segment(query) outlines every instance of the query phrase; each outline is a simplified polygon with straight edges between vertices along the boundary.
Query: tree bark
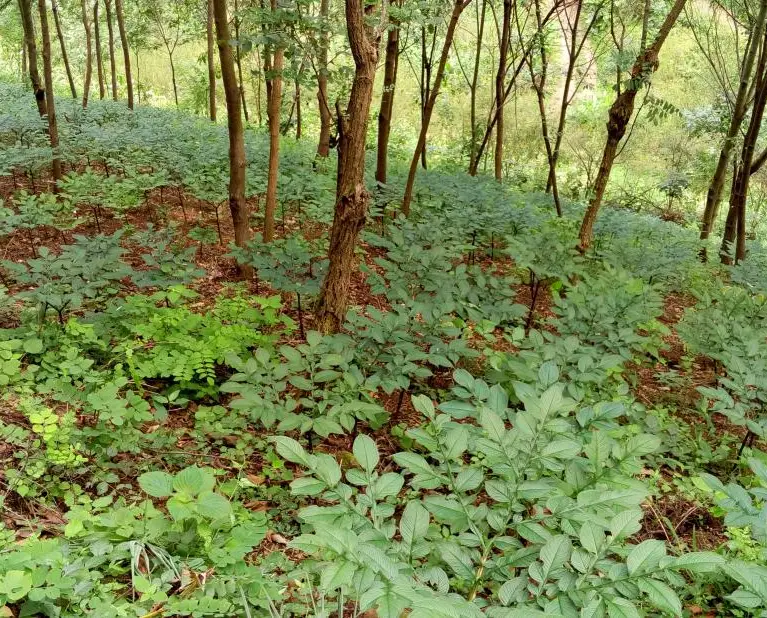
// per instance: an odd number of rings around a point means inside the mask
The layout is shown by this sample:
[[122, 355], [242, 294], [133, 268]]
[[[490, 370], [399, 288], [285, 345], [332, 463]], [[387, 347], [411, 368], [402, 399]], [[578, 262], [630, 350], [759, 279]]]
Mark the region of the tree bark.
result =
[[124, 62], [126, 83], [128, 102], [128, 109], [134, 109], [134, 99], [130, 57], [126, 30], [124, 20], [124, 14], [122, 0], [115, 0], [115, 10], [123, 55]]
[[114, 101], [118, 101], [117, 90], [116, 55], [115, 50], [112, 11], [112, 0], [104, 0], [105, 12], [108, 34], [108, 47], [110, 66], [111, 79], [112, 97]]
[[[277, 200], [277, 188], [279, 164], [280, 134], [280, 115], [282, 91], [282, 76], [284, 56], [284, 48], [282, 43], [277, 43], [273, 51], [271, 65], [271, 75], [267, 79], [267, 111], [270, 139], [270, 143], [266, 197], [265, 202], [263, 240], [268, 243], [274, 238], [275, 228], [275, 216]], [[277, 9], [277, 0], [271, 0], [271, 9], [274, 13]]]
[[173, 52], [168, 47], [169, 64], [170, 64], [172, 84], [175, 105], [178, 109], [179, 104], [177, 84], [176, 78], [175, 65], [173, 57]]
[[355, 262], [355, 249], [359, 234], [364, 226], [369, 199], [364, 179], [366, 134], [378, 56], [380, 32], [371, 28], [366, 22], [366, 11], [372, 10], [372, 5], [365, 6], [362, 0], [346, 0], [345, 8], [348, 37], [355, 64], [355, 74], [346, 113], [338, 116], [339, 133], [337, 187], [334, 217], [330, 238], [328, 271], [321, 288], [316, 310], [317, 327], [324, 332], [337, 332], [344, 320]]
[[54, 23], [61, 50], [62, 59], [65, 69], [71, 93], [73, 99], [77, 99], [77, 94], [69, 61], [58, 12], [58, 8], [55, 0], [52, 0], [51, 5], [54, 21]]
[[477, 29], [478, 33], [477, 37], [473, 70], [472, 79], [470, 86], [470, 128], [471, 132], [469, 162], [469, 170], [474, 169], [476, 165], [477, 141], [477, 92], [480, 69], [480, 62], [486, 14], [487, 4], [488, 0], [482, 0], [481, 11], [477, 4]]
[[320, 132], [316, 156], [324, 158], [329, 156], [329, 147], [332, 118], [328, 96], [328, 56], [329, 38], [327, 29], [328, 25], [329, 0], [321, 0], [320, 9], [321, 30], [319, 38], [318, 60], [319, 66], [317, 81], [318, 85], [317, 97], [320, 120]]
[[[759, 48], [759, 43], [762, 39], [767, 21], [767, 0], [762, 0], [759, 12], [756, 18], [747, 43], [732, 115], [724, 141], [720, 150], [718, 161], [707, 192], [705, 208], [701, 223], [700, 239], [705, 240], [710, 237], [718, 212], [731, 156], [739, 133], [747, 112], [749, 95], [753, 85], [751, 77]], [[701, 256], [705, 259], [705, 250]]]
[[95, 51], [99, 89], [99, 96], [102, 101], [105, 97], [105, 83], [103, 61], [100, 35], [99, 12], [99, 4], [100, 0], [95, 0], [93, 8], [93, 19]]
[[245, 121], [249, 122], [249, 117], [246, 98], [242, 68], [241, 57], [241, 47], [239, 43], [240, 32], [239, 28], [240, 22], [238, 0], [234, 0], [234, 20], [235, 38], [238, 42], [235, 52], [239, 83], [239, 90]]
[[[227, 118], [229, 138], [229, 162], [230, 168], [229, 191], [229, 206], [234, 228], [235, 244], [240, 247], [244, 246], [250, 238], [247, 203], [245, 199], [246, 165], [243, 126], [240, 105], [241, 104], [229, 34], [226, 0], [212, 0], [222, 78], [227, 106]], [[243, 274], [247, 274], [247, 269], [240, 268]]]
[[82, 102], [83, 108], [87, 107], [90, 90], [90, 86], [92, 74], [92, 50], [91, 31], [89, 19], [88, 0], [81, 0], [82, 8], [82, 19], [85, 32], [86, 46], [86, 51], [85, 70], [83, 86], [83, 100]]
[[433, 86], [425, 106], [417, 144], [410, 166], [403, 199], [402, 210], [403, 214], [409, 215], [415, 179], [419, 160], [425, 148], [427, 134], [432, 114], [439, 92], [452, 42], [459, 19], [462, 13], [472, 0], [455, 0], [453, 7], [435, 77]]
[[495, 93], [495, 105], [498, 112], [496, 123], [496, 140], [494, 156], [494, 174], [497, 181], [502, 181], [503, 171], [504, 113], [503, 97], [507, 66], [507, 59], [510, 40], [511, 15], [512, 11], [512, 0], [503, 0], [502, 32], [499, 44], [499, 63], [496, 76]]
[[755, 156], [755, 150], [767, 104], [767, 37], [764, 37], [757, 69], [754, 96], [754, 102], [748, 128], [744, 138], [739, 161], [737, 165], [730, 197], [728, 217], [720, 252], [722, 262], [729, 265], [732, 261], [728, 250], [735, 239], [735, 263], [742, 261], [746, 256], [745, 242], [746, 238], [745, 225], [746, 207], [752, 168]]
[[216, 77], [215, 72], [214, 41], [213, 24], [214, 20], [213, 5], [213, 0], [207, 0], [207, 7], [206, 33], [207, 37], [207, 64], [209, 91], [208, 95], [209, 105], [209, 116], [211, 121], [216, 122]]
[[589, 204], [580, 227], [578, 249], [584, 253], [589, 247], [593, 239], [593, 226], [599, 211], [617, 152], [618, 145], [624, 136], [634, 110], [635, 99], [639, 90], [659, 67], [659, 52], [684, 7], [686, 0], [676, 0], [663, 23], [652, 45], [639, 53], [631, 72], [631, 77], [624, 91], [619, 94], [610, 109], [607, 127], [607, 138], [593, 192], [593, 197]]
[[392, 19], [387, 34], [387, 38], [384, 69], [384, 80], [378, 119], [377, 154], [375, 179], [382, 184], [386, 184], [388, 167], [388, 148], [391, 126], [398, 68], [399, 50], [399, 30], [400, 26], [397, 20]]
[[29, 76], [38, 110], [41, 117], [46, 115], [46, 106], [45, 87], [39, 75], [38, 65], [37, 48], [35, 38], [35, 29], [31, 6], [31, 0], [19, 0], [19, 5], [24, 36], [24, 42], [27, 53], [27, 60]]
[[54, 191], [57, 191], [57, 184], [62, 175], [61, 164], [58, 151], [59, 143], [52, 72], [51, 44], [46, 5], [46, 0], [38, 0], [38, 7], [43, 48], [42, 52], [44, 68], [45, 90], [47, 94], [47, 111], [48, 129], [50, 144], [53, 151], [52, 166], [52, 174], [54, 183]]
[[302, 119], [301, 96], [301, 92], [299, 76], [295, 78], [295, 96], [296, 118], [296, 140], [300, 140], [302, 136]]

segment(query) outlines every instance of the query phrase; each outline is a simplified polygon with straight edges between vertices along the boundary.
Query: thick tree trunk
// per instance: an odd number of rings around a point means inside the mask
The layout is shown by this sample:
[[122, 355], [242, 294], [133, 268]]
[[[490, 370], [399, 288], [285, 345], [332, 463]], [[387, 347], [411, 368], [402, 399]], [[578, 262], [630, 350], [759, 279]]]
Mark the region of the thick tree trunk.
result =
[[499, 63], [496, 76], [495, 91], [495, 106], [498, 111], [496, 123], [496, 140], [494, 156], [494, 173], [497, 181], [502, 181], [503, 171], [504, 120], [504, 108], [503, 101], [504, 87], [507, 69], [507, 61], [510, 37], [512, 6], [512, 0], [503, 0], [502, 32], [499, 47]]
[[583, 253], [588, 249], [593, 239], [593, 226], [599, 211], [617, 152], [618, 145], [624, 136], [634, 110], [635, 99], [639, 89], [657, 69], [659, 64], [659, 52], [684, 7], [686, 0], [676, 0], [663, 23], [653, 44], [641, 52], [632, 69], [631, 78], [625, 90], [619, 94], [610, 109], [607, 127], [607, 138], [601, 162], [593, 190], [593, 197], [589, 204], [580, 228], [578, 249]]
[[469, 5], [472, 0], [455, 0], [436, 73], [433, 86], [425, 106], [422, 122], [416, 147], [410, 166], [403, 199], [402, 212], [407, 216], [410, 211], [414, 185], [419, 160], [425, 148], [427, 134], [433, 110], [436, 102], [456, 28], [460, 17], [464, 9]]
[[392, 19], [387, 34], [383, 89], [378, 117], [378, 132], [376, 168], [375, 178], [380, 184], [385, 184], [387, 180], [388, 156], [388, 148], [392, 118], [398, 68], [399, 50], [399, 23]]
[[124, 62], [126, 83], [128, 102], [128, 109], [134, 109], [134, 99], [130, 57], [126, 30], [124, 20], [124, 14], [122, 0], [115, 0], [115, 10], [123, 55]]
[[215, 68], [214, 47], [215, 39], [213, 29], [213, 24], [214, 20], [213, 13], [213, 0], [208, 0], [207, 5], [206, 36], [207, 34], [207, 58], [209, 114], [210, 120], [216, 122], [216, 81]]
[[[47, 95], [47, 109], [48, 129], [50, 144], [53, 151], [52, 168], [52, 174], [54, 183], [58, 183], [62, 176], [61, 165], [58, 150], [59, 145], [52, 72], [51, 44], [46, 5], [46, 0], [38, 0], [38, 7], [43, 48], [42, 52], [44, 68], [45, 88]], [[54, 184], [54, 192], [58, 189]]]
[[728, 264], [732, 261], [727, 251], [733, 242], [733, 233], [735, 233], [735, 263], [742, 261], [746, 256], [746, 249], [745, 244], [746, 236], [745, 229], [746, 205], [755, 154], [755, 150], [767, 104], [767, 36], [762, 43], [759, 61], [757, 69], [754, 96], [754, 101], [749, 126], [745, 135], [739, 161], [737, 167], [730, 197], [729, 208], [725, 233], [720, 251], [722, 262]]
[[477, 93], [480, 69], [480, 62], [484, 31], [487, 5], [487, 0], [482, 0], [481, 9], [477, 4], [477, 36], [475, 52], [474, 65], [470, 90], [470, 128], [471, 132], [469, 160], [469, 170], [476, 169], [477, 137]]
[[118, 101], [117, 90], [116, 55], [115, 49], [112, 10], [112, 0], [104, 0], [105, 12], [108, 34], [108, 49], [110, 66], [112, 97], [114, 101]]
[[[731, 156], [739, 133], [747, 112], [749, 95], [753, 84], [751, 79], [757, 55], [767, 22], [767, 0], [762, 0], [759, 12], [754, 22], [746, 47], [743, 64], [741, 68], [739, 83], [730, 123], [720, 151], [718, 161], [707, 192], [706, 203], [702, 219], [700, 237], [702, 241], [709, 238], [716, 220], [721, 200]], [[705, 258], [705, 252], [701, 256]]]
[[239, 43], [240, 33], [239, 27], [240, 23], [239, 8], [238, 0], [234, 0], [234, 20], [235, 38], [238, 42], [235, 53], [236, 53], [236, 61], [239, 83], [239, 90], [245, 121], [249, 122], [249, 117], [245, 92], [241, 58], [241, 47]]
[[[263, 240], [268, 243], [274, 238], [275, 228], [275, 216], [277, 201], [277, 191], [279, 164], [280, 134], [280, 115], [282, 92], [282, 76], [284, 56], [284, 49], [280, 43], [274, 47], [271, 65], [271, 75], [267, 82], [267, 111], [270, 139], [270, 143], [266, 197], [265, 202]], [[276, 11], [276, 0], [271, 0], [272, 11]]]
[[95, 45], [95, 53], [97, 69], [99, 89], [99, 97], [102, 101], [105, 97], [105, 84], [103, 60], [100, 34], [99, 13], [99, 4], [100, 0], [95, 0], [93, 7], [93, 21]]
[[329, 156], [329, 147], [332, 118], [328, 96], [328, 55], [329, 39], [327, 29], [327, 24], [329, 9], [329, 0], [321, 0], [320, 7], [320, 16], [322, 27], [319, 38], [318, 61], [319, 65], [318, 76], [318, 87], [317, 96], [320, 119], [320, 132], [316, 156], [324, 158]]
[[333, 225], [330, 233], [329, 264], [328, 271], [322, 285], [316, 311], [317, 327], [324, 332], [335, 332], [339, 330], [345, 316], [355, 259], [355, 249], [360, 231], [364, 226], [369, 199], [364, 179], [366, 134], [377, 63], [380, 34], [371, 30], [366, 21], [365, 7], [362, 0], [346, 0], [346, 16], [348, 36], [355, 63], [355, 75], [346, 112], [339, 116], [339, 153], [336, 200]]
[[82, 19], [85, 33], [86, 45], [86, 52], [85, 69], [83, 87], [83, 108], [87, 107], [89, 95], [92, 72], [92, 50], [91, 31], [89, 19], [88, 0], [81, 0], [82, 6]]
[[59, 41], [62, 59], [67, 77], [71, 93], [73, 99], [77, 99], [77, 94], [69, 61], [58, 12], [58, 8], [55, 0], [52, 0], [51, 5], [57, 37]]
[[[235, 244], [240, 247], [244, 246], [250, 238], [247, 203], [245, 199], [246, 165], [243, 126], [240, 105], [240, 98], [229, 34], [226, 0], [213, 0], [214, 15], [220, 64], [227, 108], [227, 116], [229, 139], [229, 162], [230, 168], [229, 191], [229, 205], [234, 228]], [[247, 274], [247, 269], [241, 269], [242, 274]]]
[[46, 106], [45, 87], [40, 77], [38, 67], [37, 49], [35, 37], [35, 29], [31, 6], [31, 0], [19, 0], [19, 6], [24, 35], [24, 44], [27, 51], [27, 60], [29, 76], [38, 110], [41, 117], [46, 114]]

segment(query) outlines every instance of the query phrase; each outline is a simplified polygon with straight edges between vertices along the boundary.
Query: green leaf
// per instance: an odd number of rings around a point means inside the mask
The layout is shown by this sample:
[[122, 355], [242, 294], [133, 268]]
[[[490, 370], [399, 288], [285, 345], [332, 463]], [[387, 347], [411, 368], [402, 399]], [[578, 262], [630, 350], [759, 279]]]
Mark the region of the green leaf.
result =
[[18, 601], [27, 595], [31, 591], [33, 582], [32, 574], [27, 571], [17, 570], [9, 570], [4, 574], [0, 580], [0, 594], [5, 595], [9, 601], [14, 602]]
[[30, 338], [25, 340], [23, 344], [23, 348], [26, 353], [31, 354], [39, 354], [43, 351], [44, 345], [42, 339], [36, 338]]
[[614, 598], [607, 601], [608, 618], [642, 618], [636, 607], [629, 600], [622, 598]]
[[358, 435], [353, 444], [353, 453], [357, 461], [364, 470], [369, 473], [373, 472], [378, 464], [379, 460], [379, 454], [375, 440], [364, 434]]
[[173, 487], [176, 491], [193, 496], [202, 492], [206, 487], [205, 476], [202, 470], [196, 466], [190, 466], [180, 471], [173, 479]]
[[308, 457], [303, 447], [295, 439], [285, 436], [276, 436], [271, 438], [275, 445], [278, 455], [283, 459], [292, 463], [300, 464], [305, 467], [310, 466]]
[[400, 519], [399, 527], [401, 536], [404, 543], [409, 546], [413, 546], [417, 542], [425, 537], [428, 531], [430, 516], [428, 511], [423, 507], [421, 503], [415, 500], [411, 500], [407, 504]]
[[541, 573], [542, 578], [540, 583], [546, 582], [550, 574], [554, 571], [562, 567], [569, 558], [572, 549], [570, 539], [564, 535], [557, 535], [548, 540], [541, 549], [539, 557], [543, 566]]
[[205, 492], [199, 496], [197, 503], [197, 509], [200, 514], [211, 519], [228, 518], [231, 514], [232, 508], [230, 503], [223, 495], [212, 492]]
[[598, 554], [601, 547], [604, 543], [605, 539], [604, 529], [600, 526], [590, 521], [586, 521], [581, 527], [579, 535], [579, 539], [582, 547], [592, 554]]
[[631, 536], [641, 529], [641, 521], [644, 515], [640, 509], [632, 509], [623, 511], [614, 516], [609, 525], [610, 533], [615, 540], [621, 540]]
[[689, 552], [675, 558], [672, 564], [673, 568], [684, 569], [692, 573], [710, 573], [715, 572], [722, 568], [726, 563], [725, 559], [721, 556], [712, 552]]
[[461, 368], [459, 368], [453, 371], [453, 378], [456, 383], [470, 391], [473, 389], [474, 382], [474, 378], [469, 372]]
[[323, 481], [311, 476], [301, 477], [292, 481], [290, 485], [292, 495], [302, 495], [313, 496], [318, 494], [325, 490], [327, 486]]
[[465, 513], [459, 502], [452, 498], [447, 498], [443, 496], [427, 496], [423, 501], [424, 505], [434, 516], [438, 520], [460, 529], [464, 528], [469, 524]]
[[681, 601], [673, 590], [665, 583], [655, 579], [649, 578], [642, 578], [637, 581], [638, 586], [642, 592], [646, 594], [649, 601], [657, 608], [664, 611], [669, 612], [675, 616], [681, 616], [682, 612], [682, 608]]
[[642, 542], [634, 547], [627, 556], [626, 563], [627, 568], [630, 575], [635, 575], [656, 568], [661, 559], [666, 555], [666, 550], [665, 543], [661, 541], [650, 539]]
[[152, 471], [139, 475], [138, 482], [141, 489], [150, 496], [158, 498], [164, 498], [170, 496], [173, 492], [173, 477], [165, 472], [159, 471]]

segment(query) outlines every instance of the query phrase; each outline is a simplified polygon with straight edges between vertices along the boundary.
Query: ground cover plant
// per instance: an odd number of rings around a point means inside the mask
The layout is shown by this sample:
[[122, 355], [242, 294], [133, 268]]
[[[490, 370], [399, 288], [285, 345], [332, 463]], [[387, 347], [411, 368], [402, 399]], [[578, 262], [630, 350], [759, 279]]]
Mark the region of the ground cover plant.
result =
[[[759, 135], [767, 99], [767, 1], [597, 1], [315, 2], [68, 2], [0, 3], [0, 504], [0, 617], [44, 617], [584, 618], [767, 616], [767, 304], [762, 234], [765, 145]], [[664, 72], [668, 53], [683, 59], [673, 80]]]

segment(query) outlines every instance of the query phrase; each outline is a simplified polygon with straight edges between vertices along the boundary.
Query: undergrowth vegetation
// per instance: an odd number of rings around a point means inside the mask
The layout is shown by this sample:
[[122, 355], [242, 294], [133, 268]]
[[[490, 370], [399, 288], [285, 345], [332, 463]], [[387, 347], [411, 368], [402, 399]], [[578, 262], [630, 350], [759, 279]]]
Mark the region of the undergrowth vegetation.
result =
[[[409, 219], [391, 216], [383, 188], [359, 251], [362, 267], [353, 282], [353, 302], [340, 333], [325, 336], [313, 328], [313, 303], [323, 278], [334, 197], [334, 171], [301, 142], [283, 149], [277, 241], [236, 248], [224, 210], [228, 144], [225, 128], [181, 114], [144, 107], [131, 112], [112, 102], [94, 102], [85, 110], [61, 100], [62, 157], [68, 172], [53, 195], [44, 171], [51, 153], [24, 91], [1, 86], [2, 124], [0, 233], [5, 254], [0, 266], [0, 507], [0, 615], [57, 617], [258, 616], [501, 617], [760, 616], [767, 605], [767, 454], [767, 277], [760, 267], [767, 253], [754, 241], [747, 262], [734, 267], [701, 262], [696, 231], [646, 216], [608, 209], [597, 223], [594, 248], [584, 255], [574, 250], [582, 206], [570, 202], [555, 221], [547, 196], [520, 193], [489, 179], [425, 172]], [[265, 189], [268, 140], [248, 129], [248, 198], [255, 202]], [[254, 277], [236, 283], [232, 258], [252, 268]], [[398, 168], [389, 184], [402, 187]]]

